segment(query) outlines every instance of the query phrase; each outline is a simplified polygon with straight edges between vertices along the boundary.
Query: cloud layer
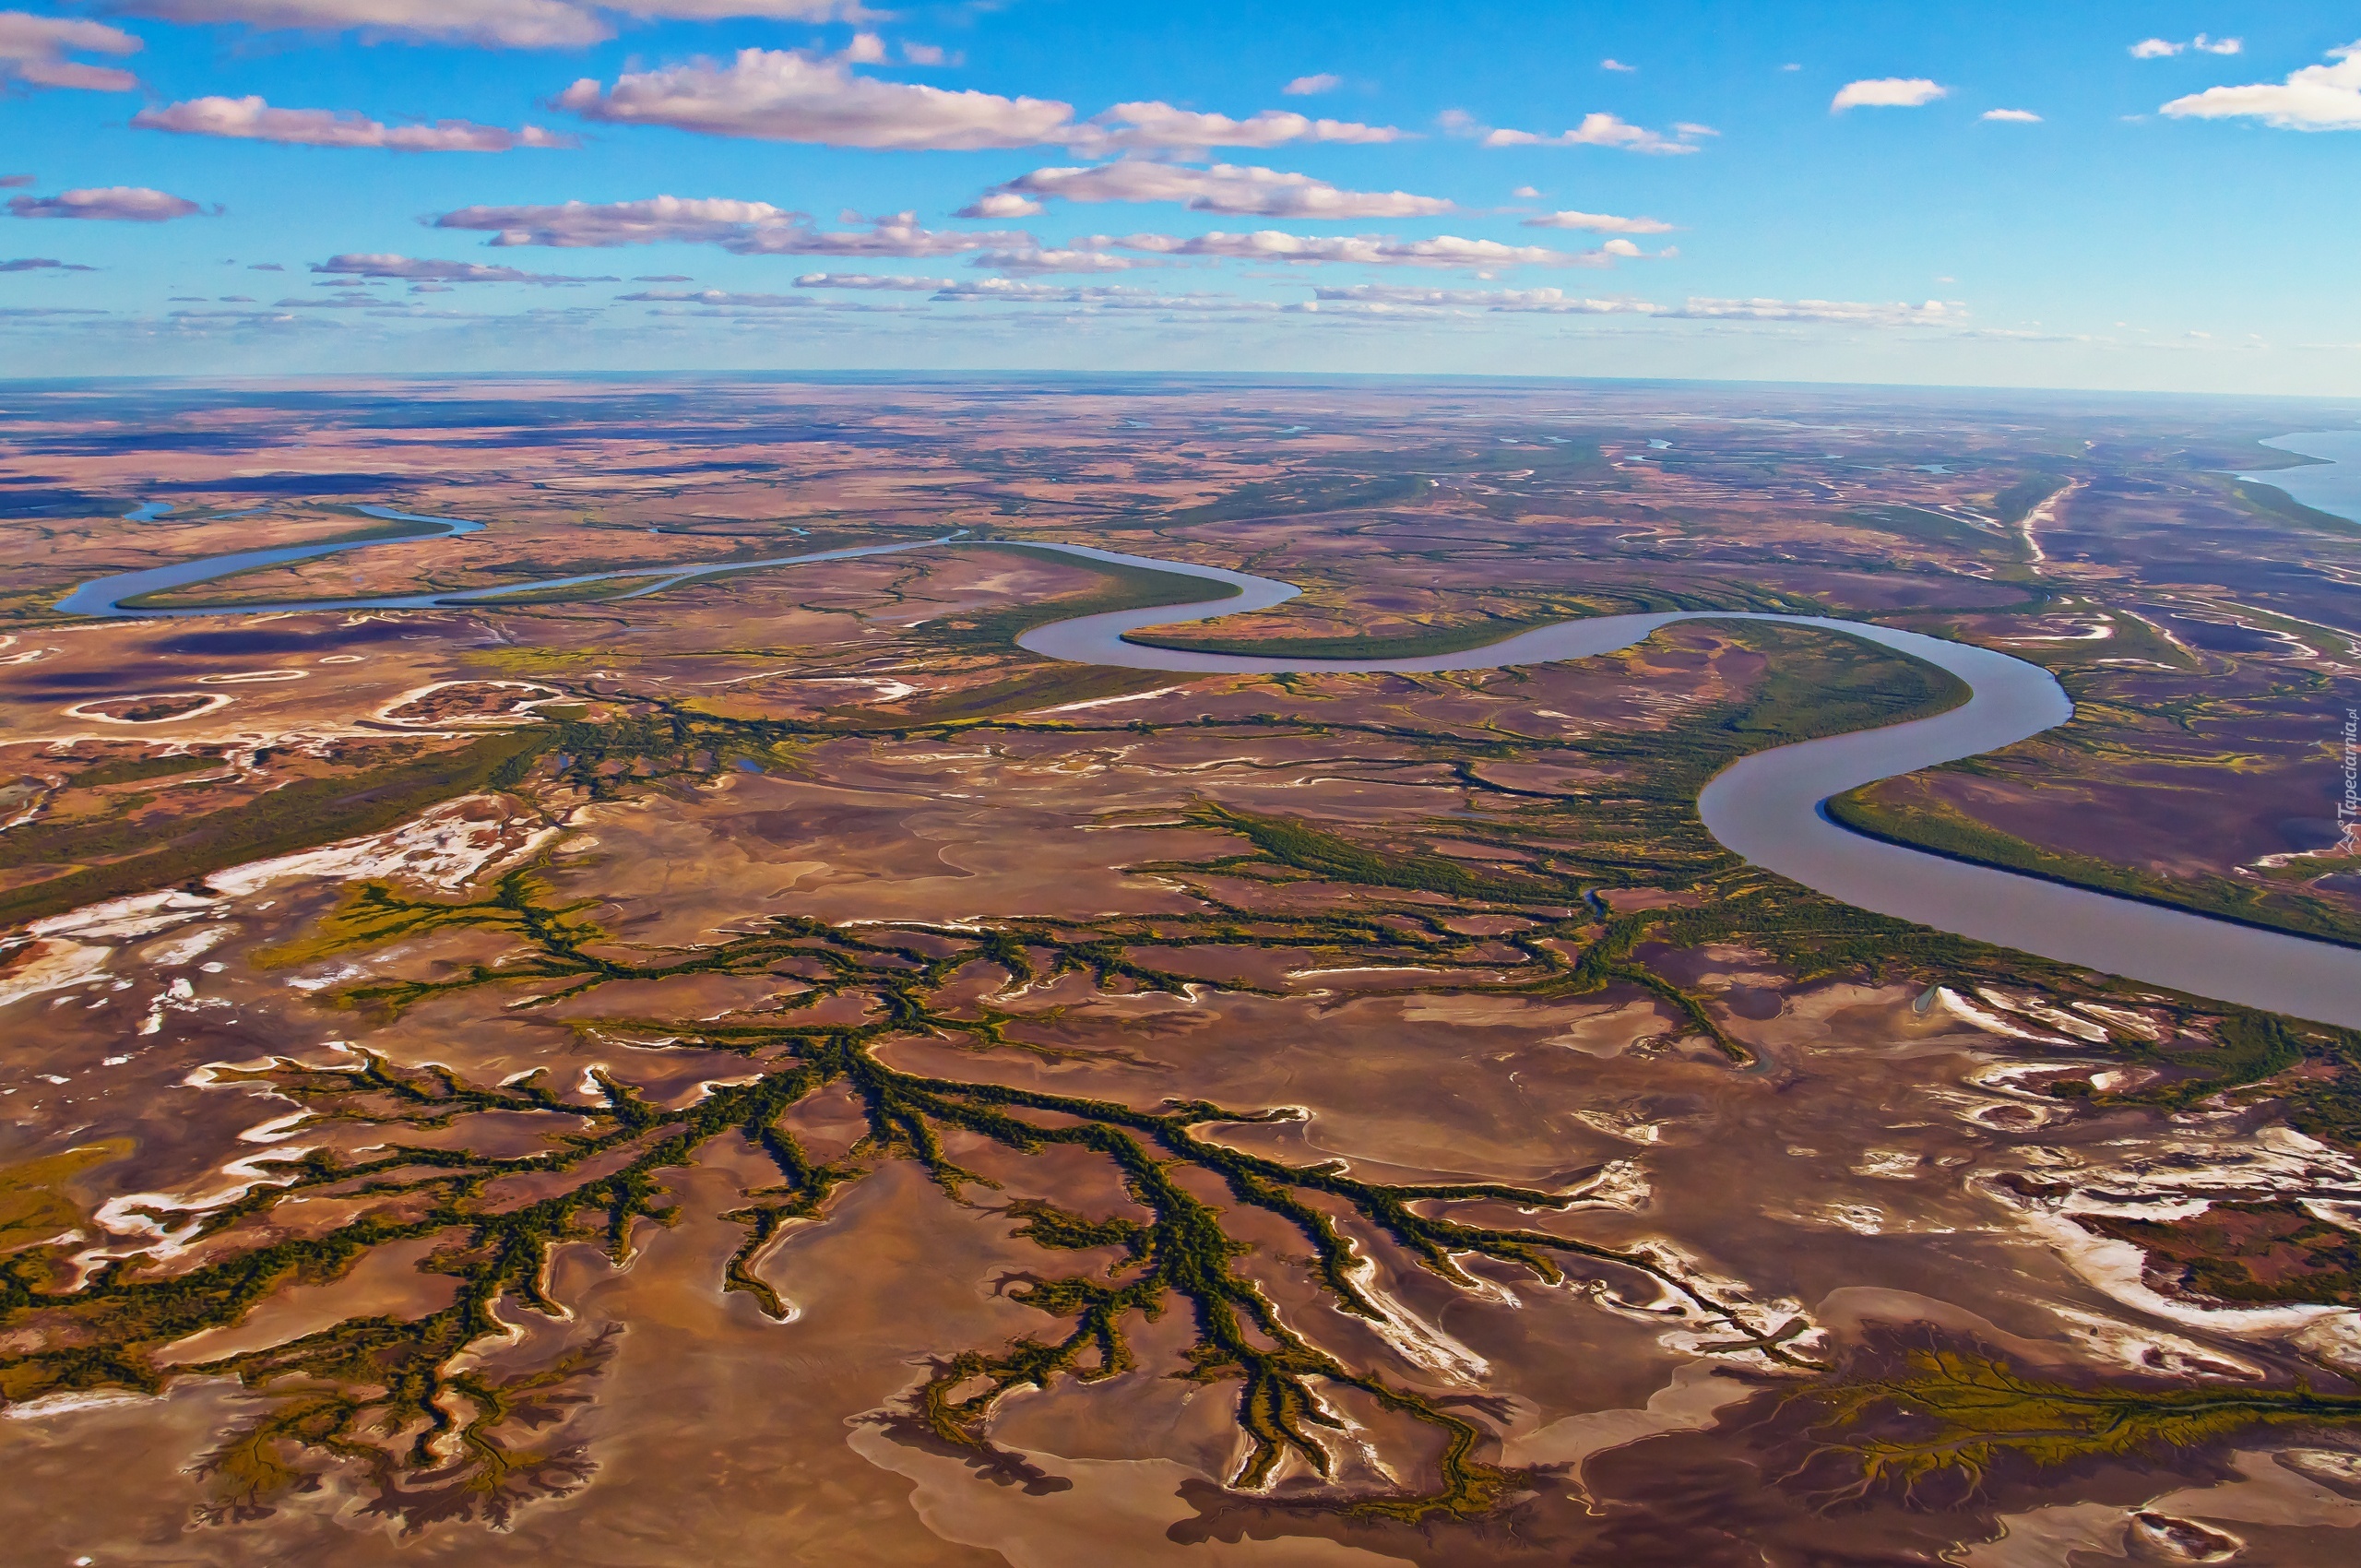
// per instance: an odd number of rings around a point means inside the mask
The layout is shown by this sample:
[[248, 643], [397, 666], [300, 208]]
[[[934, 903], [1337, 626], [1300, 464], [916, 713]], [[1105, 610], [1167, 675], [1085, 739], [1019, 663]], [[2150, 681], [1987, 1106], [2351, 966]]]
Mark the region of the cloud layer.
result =
[[1398, 129], [1267, 109], [1242, 118], [1145, 101], [1119, 103], [1086, 122], [1065, 101], [944, 89], [856, 75], [850, 65], [882, 59], [883, 44], [862, 34], [873, 45], [836, 56], [754, 48], [741, 50], [728, 64], [700, 60], [621, 75], [611, 88], [586, 77], [559, 94], [557, 105], [590, 119], [617, 124], [653, 125], [712, 135], [879, 149], [978, 150], [1062, 144], [1088, 157], [1132, 151], [1187, 151], [1223, 147], [1263, 148], [1292, 143], [1386, 144], [1402, 137]]
[[508, 267], [404, 256], [383, 253], [346, 253], [310, 266], [310, 272], [336, 277], [397, 279], [418, 282], [513, 282], [545, 286], [619, 281], [613, 277], [579, 277], [529, 273]]
[[819, 231], [807, 215], [762, 202], [663, 196], [634, 201], [599, 204], [577, 202], [546, 206], [476, 206], [444, 214], [433, 221], [436, 228], [491, 232], [492, 246], [599, 247], [658, 243], [711, 244], [739, 255], [818, 255], [917, 257], [999, 250], [1027, 252], [1038, 249], [1030, 235], [1011, 231], [933, 232], [919, 226], [911, 211], [869, 219], [866, 230]]
[[1628, 241], [1613, 241], [1597, 251], [1573, 252], [1449, 235], [1408, 242], [1382, 236], [1305, 236], [1267, 230], [1245, 233], [1213, 232], [1187, 237], [1148, 233], [1097, 237], [1074, 243], [1080, 248], [1115, 248], [1159, 255], [1303, 264], [1347, 264], [1447, 268], [1525, 266], [1599, 267], [1642, 254]]
[[19, 11], [0, 11], [0, 82], [13, 81], [26, 86], [131, 92], [139, 87], [138, 78], [130, 71], [79, 63], [67, 57], [74, 53], [96, 53], [121, 57], [139, 52], [143, 42], [128, 32], [93, 21], [41, 17]]
[[1957, 305], [1932, 300], [1920, 304], [1803, 300], [1690, 298], [1678, 306], [1624, 297], [1589, 298], [1570, 295], [1559, 289], [1467, 291], [1412, 288], [1380, 284], [1316, 289], [1314, 301], [1476, 309], [1490, 312], [1561, 315], [1631, 315], [1674, 320], [1806, 322], [1889, 327], [1961, 325], [1967, 314]]
[[21, 196], [11, 198], [6, 205], [10, 215], [22, 219], [72, 219], [154, 222], [195, 215], [204, 210], [196, 202], [146, 187], [115, 186], [68, 190], [49, 197]]
[[361, 31], [366, 37], [414, 42], [465, 42], [497, 48], [580, 48], [615, 36], [614, 13], [635, 18], [704, 20], [741, 18], [811, 22], [859, 19], [868, 14], [856, 0], [617, 0], [607, 6], [589, 0], [118, 0], [115, 10], [177, 22], [242, 23], [260, 30]]
[[1627, 234], [1654, 234], [1673, 232], [1673, 225], [1653, 218], [1643, 217], [1625, 217], [1565, 210], [1525, 220], [1521, 227], [1540, 228]]
[[448, 119], [427, 125], [387, 125], [350, 111], [272, 108], [259, 95], [235, 99], [215, 96], [142, 110], [130, 122], [135, 126], [184, 134], [298, 145], [415, 151], [498, 152], [523, 148], [549, 148], [577, 147], [575, 139], [529, 125], [515, 130]]
[[1097, 166], [1039, 169], [1003, 184], [962, 215], [992, 216], [983, 204], [1002, 195], [1083, 202], [1173, 202], [1200, 212], [1278, 218], [1344, 220], [1433, 216], [1455, 210], [1451, 201], [1398, 191], [1382, 193], [1346, 191], [1308, 175], [1257, 167], [1219, 164], [1203, 170], [1134, 159]]
[[2185, 118], [2256, 118], [2275, 128], [2311, 131], [2361, 129], [2361, 42], [2328, 52], [2333, 64], [2308, 66], [2292, 73], [2283, 83], [2217, 87], [2171, 101], [2160, 108], [2165, 115]]

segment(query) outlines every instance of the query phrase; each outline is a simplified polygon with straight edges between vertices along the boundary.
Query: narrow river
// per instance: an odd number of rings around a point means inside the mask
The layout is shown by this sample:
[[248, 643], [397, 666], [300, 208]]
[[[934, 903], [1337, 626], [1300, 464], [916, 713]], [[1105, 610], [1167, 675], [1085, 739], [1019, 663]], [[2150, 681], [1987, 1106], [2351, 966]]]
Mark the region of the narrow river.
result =
[[[1595, 618], [1544, 626], [1468, 652], [1393, 660], [1268, 659], [1159, 648], [1125, 641], [1128, 632], [1268, 608], [1299, 593], [1291, 584], [1232, 571], [1074, 545], [1031, 544], [1082, 558], [1199, 577], [1236, 591], [1202, 603], [1080, 617], [1038, 627], [1017, 639], [1026, 651], [1061, 660], [1175, 673], [1398, 672], [1472, 671], [1587, 658], [1630, 647], [1662, 626], [1685, 620], [1765, 620], [1836, 631], [1922, 659], [1960, 677], [1974, 694], [1964, 705], [1939, 716], [1778, 748], [1747, 756], [1713, 779], [1700, 795], [1700, 814], [1715, 839], [1748, 861], [1850, 905], [1975, 939], [2192, 994], [2361, 1028], [2361, 952], [1938, 857], [1857, 835], [1829, 820], [1821, 802], [1856, 786], [2006, 746], [2067, 721], [2072, 704], [2046, 670], [1999, 652], [1867, 623], [1786, 615], [1681, 612]], [[656, 578], [626, 598], [713, 574], [954, 544], [956, 537], [714, 565], [642, 568], [467, 592], [239, 607], [243, 612], [452, 607], [602, 580]], [[362, 546], [350, 541], [239, 553], [90, 581], [57, 605], [79, 614], [221, 614], [222, 611], [126, 611], [122, 600], [248, 569]], [[370, 515], [469, 532], [481, 524], [366, 507]]]

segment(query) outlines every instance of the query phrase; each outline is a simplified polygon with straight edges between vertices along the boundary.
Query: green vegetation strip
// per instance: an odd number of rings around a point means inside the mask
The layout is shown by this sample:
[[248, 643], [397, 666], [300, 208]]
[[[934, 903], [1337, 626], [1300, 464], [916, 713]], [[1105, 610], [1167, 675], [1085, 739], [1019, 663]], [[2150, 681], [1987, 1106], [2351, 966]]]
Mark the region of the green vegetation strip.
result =
[[1904, 847], [2251, 927], [2283, 932], [2361, 949], [2361, 924], [2332, 902], [2268, 881], [2243, 882], [2217, 876], [2168, 877], [2093, 856], [2043, 848], [1994, 828], [1943, 802], [1899, 802], [1887, 798], [1882, 781], [1832, 797], [1825, 806], [1831, 818], [1863, 835]]
[[535, 727], [482, 738], [460, 750], [432, 753], [352, 777], [299, 779], [237, 806], [176, 824], [170, 840], [156, 849], [157, 826], [121, 820], [85, 826], [32, 824], [0, 837], [0, 869], [103, 861], [0, 892], [0, 926], [15, 924], [130, 894], [178, 885], [234, 866], [391, 827], [436, 802], [480, 790], [513, 787], [551, 741], [548, 729]]

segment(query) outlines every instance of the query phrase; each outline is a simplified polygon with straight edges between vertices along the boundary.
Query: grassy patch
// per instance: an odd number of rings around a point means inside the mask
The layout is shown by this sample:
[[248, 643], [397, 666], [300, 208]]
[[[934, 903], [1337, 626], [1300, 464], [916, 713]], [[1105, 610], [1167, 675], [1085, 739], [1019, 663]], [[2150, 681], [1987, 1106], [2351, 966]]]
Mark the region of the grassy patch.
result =
[[2349, 538], [2361, 537], [2361, 523], [2303, 505], [2281, 488], [2256, 481], [2239, 478], [2228, 481], [2229, 493], [2250, 513], [2316, 531], [2337, 534]]
[[29, 825], [0, 838], [0, 869], [47, 864], [77, 867], [57, 876], [0, 892], [0, 927], [32, 920], [107, 899], [184, 884], [230, 867], [390, 827], [438, 801], [516, 782], [552, 737], [548, 728], [534, 727], [485, 737], [458, 751], [429, 754], [354, 776], [301, 779], [234, 808], [192, 819], [159, 848], [155, 826], [118, 822], [86, 825]]
[[2237, 923], [2361, 948], [2361, 922], [2329, 901], [2264, 883], [2250, 883], [2220, 877], [2171, 878], [2091, 856], [2043, 848], [1994, 828], [1943, 802], [1898, 802], [1880, 796], [1880, 784], [1872, 784], [1832, 798], [1826, 804], [1830, 816], [1857, 832], [1904, 847]]
[[220, 757], [213, 754], [183, 754], [149, 755], [119, 759], [101, 763], [75, 776], [70, 782], [75, 787], [97, 787], [174, 776], [220, 766]]

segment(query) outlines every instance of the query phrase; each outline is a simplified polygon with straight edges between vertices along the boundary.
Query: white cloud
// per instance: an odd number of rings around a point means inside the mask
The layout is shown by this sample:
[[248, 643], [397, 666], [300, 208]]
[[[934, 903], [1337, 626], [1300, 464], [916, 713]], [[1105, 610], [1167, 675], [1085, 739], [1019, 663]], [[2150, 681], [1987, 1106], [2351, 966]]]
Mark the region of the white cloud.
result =
[[1263, 110], [1242, 120], [1221, 114], [1182, 110], [1159, 101], [1119, 103], [1060, 138], [1084, 156], [1097, 156], [1119, 150], [1184, 151], [1219, 147], [1264, 148], [1295, 142], [1382, 144], [1399, 140], [1403, 134], [1396, 128], [1328, 119], [1314, 120], [1289, 111]]
[[2130, 46], [2129, 53], [2135, 59], [2152, 59], [2171, 57], [2191, 49], [2203, 53], [2220, 55], [2235, 55], [2243, 53], [2243, 41], [2238, 38], [2214, 39], [2201, 32], [2191, 42], [2184, 42], [2152, 37]]
[[1674, 226], [1656, 219], [1644, 217], [1629, 218], [1566, 210], [1525, 220], [1522, 226], [1624, 234], [1654, 234], [1672, 232]]
[[1202, 256], [1266, 262], [1397, 266], [1443, 268], [1529, 266], [1602, 267], [1611, 266], [1615, 257], [1640, 254], [1628, 241], [1612, 242], [1600, 251], [1574, 252], [1450, 236], [1406, 242], [1381, 236], [1300, 236], [1279, 231], [1260, 231], [1249, 233], [1213, 232], [1188, 237], [1149, 233], [1093, 237], [1074, 242], [1076, 248], [1112, 248], [1168, 255]]
[[1948, 96], [1949, 89], [1930, 79], [1891, 77], [1853, 81], [1840, 89], [1832, 101], [1831, 113], [1839, 113], [1857, 107], [1919, 107]]
[[1302, 219], [1350, 219], [1432, 216], [1454, 210], [1451, 201], [1402, 192], [1376, 193], [1346, 191], [1304, 174], [1259, 167], [1219, 164], [1202, 170], [1134, 159], [1097, 166], [1040, 169], [1006, 183], [993, 192], [1082, 202], [1175, 202], [1194, 210], [1227, 214]]
[[955, 217], [992, 220], [1039, 215], [1046, 209], [1041, 203], [1030, 197], [1008, 192], [993, 192], [984, 196], [955, 212]]
[[1718, 134], [1710, 127], [1693, 124], [1677, 125], [1673, 137], [1623, 121], [1610, 113], [1594, 112], [1584, 115], [1579, 125], [1556, 135], [1488, 127], [1462, 111], [1448, 111], [1438, 119], [1448, 133], [1479, 137], [1480, 145], [1489, 148], [1533, 146], [1599, 146], [1649, 155], [1675, 155], [1697, 152], [1696, 138]]
[[1282, 90], [1285, 95], [1299, 96], [1316, 95], [1331, 91], [1341, 86], [1341, 77], [1331, 73], [1320, 73], [1297, 77], [1287, 83]]
[[131, 125], [185, 134], [313, 146], [421, 151], [495, 152], [525, 148], [571, 148], [576, 140], [529, 125], [514, 130], [459, 120], [441, 120], [430, 125], [387, 125], [350, 111], [272, 108], [259, 95], [235, 99], [213, 96], [143, 110], [133, 117]]
[[1315, 289], [1315, 301], [1374, 303], [1398, 305], [1461, 307], [1492, 312], [1564, 315], [1631, 315], [1675, 320], [1738, 320], [1809, 322], [1877, 327], [1952, 326], [1964, 322], [1967, 314], [1958, 305], [1931, 300], [1920, 305], [1801, 300], [1690, 298], [1677, 306], [1623, 297], [1592, 298], [1571, 295], [1556, 288], [1497, 291], [1460, 291], [1367, 284]]
[[2043, 117], [2037, 113], [2027, 110], [2000, 108], [1989, 110], [1979, 116], [1982, 121], [1990, 122], [2032, 124], [2042, 122]]
[[1638, 67], [1623, 63], [1610, 57], [1600, 61], [1600, 68], [1610, 72], [1622, 73], [1636, 73]]
[[746, 233], [722, 242], [723, 248], [739, 255], [811, 255], [911, 257], [936, 256], [991, 250], [1029, 250], [1037, 248], [1030, 235], [1010, 231], [941, 232], [925, 230], [917, 223], [912, 211], [868, 219], [866, 231], [820, 231], [804, 222], [758, 224]]
[[611, 89], [586, 77], [557, 96], [557, 105], [597, 121], [660, 125], [716, 135], [872, 148], [960, 150], [1014, 148], [1061, 140], [1073, 126], [1073, 106], [1059, 101], [937, 89], [853, 75], [845, 63], [789, 51], [742, 49], [727, 66], [706, 61], [621, 75]]
[[1090, 274], [1129, 270], [1163, 264], [1087, 248], [1051, 248], [1048, 249], [986, 251], [976, 255], [969, 265], [984, 269], [1027, 276], [1056, 274]]
[[987, 250], [1038, 250], [1030, 235], [1010, 231], [931, 232], [919, 226], [910, 211], [870, 219], [865, 230], [828, 232], [816, 229], [808, 215], [762, 202], [662, 196], [633, 201], [599, 204], [578, 202], [544, 206], [476, 206], [443, 214], [433, 221], [436, 228], [491, 232], [494, 247], [531, 245], [575, 248], [665, 243], [712, 244], [739, 255], [943, 255]]
[[817, 289], [931, 292], [954, 286], [950, 279], [898, 275], [808, 273], [794, 279], [796, 288]]
[[18, 196], [6, 203], [10, 215], [22, 219], [73, 219], [157, 222], [194, 215], [203, 210], [197, 203], [151, 188], [118, 186], [66, 190], [52, 197]]
[[2328, 52], [2332, 64], [2307, 66], [2293, 72], [2283, 83], [2217, 87], [2165, 102], [2159, 112], [2175, 117], [2214, 118], [2254, 117], [2275, 128], [2311, 131], [2361, 129], [2361, 42]]
[[766, 223], [792, 224], [803, 216], [766, 203], [718, 198], [683, 198], [663, 196], [641, 200], [597, 204], [579, 202], [542, 206], [472, 206], [439, 216], [434, 227], [493, 232], [493, 245], [600, 246], [658, 243], [722, 243]]
[[1524, 199], [1538, 198], [1542, 193], [1536, 188], [1528, 184], [1516, 187], [1511, 193], [1513, 197]]
[[695, 291], [647, 291], [613, 296], [617, 302], [646, 303], [694, 303], [707, 305], [761, 309], [789, 308], [811, 308], [815, 303], [807, 296], [754, 292], [732, 292], [716, 290]]
[[1400, 130], [1270, 109], [1241, 118], [1180, 109], [1156, 100], [1119, 103], [1087, 121], [1076, 121], [1073, 106], [1063, 101], [946, 89], [857, 75], [848, 67], [884, 59], [883, 42], [862, 33], [843, 55], [830, 57], [792, 51], [743, 49], [727, 65], [704, 60], [621, 75], [611, 89], [593, 78], [579, 79], [558, 97], [557, 105], [599, 121], [667, 126], [714, 135], [872, 148], [973, 150], [1062, 143], [1089, 157], [1128, 150], [1181, 151], [1223, 147], [1266, 148], [1298, 142], [1370, 144], [1399, 140]]
[[32, 87], [64, 88], [104, 91], [137, 90], [139, 80], [133, 73], [114, 67], [92, 65], [67, 58], [77, 52], [124, 57], [143, 48], [141, 39], [117, 29], [93, 21], [40, 17], [19, 11], [0, 11], [0, 82], [15, 82]]
[[390, 253], [345, 253], [310, 266], [309, 271], [335, 278], [391, 279], [424, 283], [488, 282], [514, 282], [548, 286], [619, 281], [613, 277], [579, 277], [529, 273], [508, 267], [426, 258], [414, 258]]
[[359, 31], [366, 38], [420, 42], [462, 42], [505, 48], [580, 48], [615, 36], [614, 13], [643, 19], [709, 20], [736, 18], [809, 22], [860, 19], [869, 15], [856, 0], [618, 0], [603, 5], [595, 0], [114, 0], [113, 10], [178, 22], [240, 23], [264, 30]]

